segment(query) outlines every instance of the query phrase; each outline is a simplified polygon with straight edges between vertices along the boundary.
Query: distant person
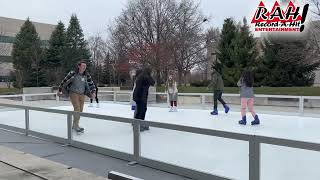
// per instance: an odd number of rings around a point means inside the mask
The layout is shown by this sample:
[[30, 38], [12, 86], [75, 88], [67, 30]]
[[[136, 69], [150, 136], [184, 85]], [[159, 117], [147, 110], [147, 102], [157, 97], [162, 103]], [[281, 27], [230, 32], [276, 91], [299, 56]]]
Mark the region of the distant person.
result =
[[222, 98], [222, 96], [224, 88], [224, 83], [221, 74], [221, 69], [220, 69], [215, 66], [215, 67], [213, 70], [212, 76], [212, 80], [210, 84], [209, 85], [213, 90], [213, 98], [214, 104], [213, 111], [209, 114], [214, 115], [218, 115], [218, 106], [217, 101], [219, 100], [222, 105], [223, 105], [225, 113], [228, 113], [230, 109], [228, 105], [226, 103]]
[[[95, 84], [94, 84], [96, 88], [95, 95], [96, 107], [99, 108], [100, 107], [99, 103], [98, 94], [98, 86]], [[89, 107], [93, 107], [93, 98], [90, 98], [90, 103]]]
[[[136, 72], [136, 74], [134, 78], [133, 92], [132, 90], [133, 93], [136, 86], [136, 83], [137, 77], [141, 74], [142, 70], [143, 69], [138, 69]], [[132, 98], [131, 109], [131, 110], [135, 111], [136, 107], [136, 103]]]
[[[137, 76], [137, 78], [135, 82], [135, 86], [133, 94], [133, 100], [135, 101], [136, 105], [135, 113], [134, 118], [137, 119], [144, 120], [145, 118], [146, 113], [147, 109], [147, 105], [149, 89], [150, 86], [154, 86], [155, 84], [155, 82], [151, 76], [151, 69], [147, 68], [144, 68], [141, 73]], [[150, 130], [148, 126], [140, 126], [140, 131]]]
[[177, 102], [178, 94], [177, 83], [174, 79], [172, 75], [169, 75], [168, 82], [167, 80], [166, 86], [166, 90], [168, 94], [170, 104], [170, 108], [169, 112], [177, 112]]
[[[60, 84], [58, 94], [60, 96], [64, 95], [69, 96], [73, 106], [75, 112], [81, 112], [82, 113], [86, 94], [89, 98], [94, 98], [96, 94], [96, 88], [89, 73], [86, 70], [86, 65], [85, 61], [80, 61], [80, 62], [76, 64], [76, 66], [75, 70], [69, 72], [67, 75]], [[79, 126], [80, 115], [74, 115], [73, 120], [72, 129], [78, 133], [84, 132], [84, 128]]]
[[247, 106], [251, 114], [254, 118], [254, 121], [251, 122], [251, 125], [256, 125], [260, 124], [260, 121], [257, 114], [256, 113], [253, 106], [254, 106], [254, 96], [253, 87], [254, 79], [253, 74], [251, 71], [247, 70], [243, 72], [241, 77], [237, 84], [240, 88], [241, 108], [241, 112], [242, 120], [239, 121], [239, 124], [244, 125], [246, 125], [247, 121], [246, 120], [246, 112]]

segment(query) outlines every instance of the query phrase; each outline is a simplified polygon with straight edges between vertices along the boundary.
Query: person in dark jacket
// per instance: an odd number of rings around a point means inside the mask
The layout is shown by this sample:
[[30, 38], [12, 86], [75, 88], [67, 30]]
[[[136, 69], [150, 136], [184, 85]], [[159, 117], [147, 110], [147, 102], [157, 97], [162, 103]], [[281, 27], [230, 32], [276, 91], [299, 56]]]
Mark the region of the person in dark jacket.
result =
[[[136, 83], [137, 77], [141, 74], [142, 70], [143, 69], [138, 69], [136, 72], [136, 74], [134, 78], [133, 93], [135, 88], [136, 87]], [[136, 109], [136, 103], [132, 98], [131, 110], [135, 111]], [[133, 99], [133, 96], [132, 97]]]
[[213, 111], [209, 114], [214, 115], [218, 115], [218, 106], [217, 101], [219, 100], [223, 106], [225, 110], [225, 113], [228, 113], [230, 109], [226, 102], [222, 99], [222, 96], [224, 87], [224, 83], [222, 78], [221, 71], [222, 71], [218, 64], [219, 63], [216, 63], [213, 69], [212, 78], [212, 80], [210, 84], [208, 86], [213, 88], [213, 94], [214, 92], [213, 98], [214, 104]]
[[[98, 87], [94, 82], [94, 86], [96, 87], [95, 95], [96, 107], [99, 108], [100, 107], [99, 103], [98, 94]], [[93, 107], [93, 98], [90, 98], [90, 102], [89, 107]]]
[[[134, 118], [137, 119], [144, 120], [146, 115], [147, 107], [148, 96], [149, 88], [150, 86], [154, 86], [155, 82], [151, 76], [151, 69], [147, 68], [146, 68], [142, 70], [142, 71], [137, 77], [136, 81], [135, 82], [135, 86], [133, 94], [133, 99], [136, 103], [136, 108]], [[149, 130], [149, 127], [147, 126], [141, 126], [140, 128], [140, 132], [141, 131]]]

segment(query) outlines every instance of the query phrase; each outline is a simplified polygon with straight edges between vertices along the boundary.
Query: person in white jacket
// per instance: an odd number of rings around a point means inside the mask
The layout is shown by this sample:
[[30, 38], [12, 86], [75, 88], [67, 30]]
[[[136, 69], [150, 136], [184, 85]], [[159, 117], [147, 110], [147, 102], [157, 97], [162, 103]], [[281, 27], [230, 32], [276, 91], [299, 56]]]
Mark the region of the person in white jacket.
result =
[[172, 75], [171, 74], [168, 78], [168, 80], [166, 84], [166, 90], [168, 94], [170, 105], [170, 112], [177, 112], [177, 103], [178, 93], [177, 84]]

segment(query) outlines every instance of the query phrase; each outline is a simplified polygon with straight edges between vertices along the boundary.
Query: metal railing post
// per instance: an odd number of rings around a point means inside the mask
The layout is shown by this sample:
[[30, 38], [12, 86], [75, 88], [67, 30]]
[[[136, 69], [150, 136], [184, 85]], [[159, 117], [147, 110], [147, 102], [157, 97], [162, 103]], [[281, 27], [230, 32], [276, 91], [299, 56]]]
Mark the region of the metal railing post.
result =
[[26, 97], [23, 93], [22, 98], [22, 103], [24, 104], [26, 100]]
[[249, 144], [249, 180], [260, 180], [260, 144], [255, 138], [255, 136], [254, 136], [250, 139]]
[[72, 138], [73, 140], [72, 133], [72, 113], [68, 113], [67, 116], [67, 130], [68, 140], [68, 144], [72, 144]]
[[114, 102], [116, 102], [116, 98], [117, 94], [115, 90], [113, 93], [114, 93], [113, 96], [114, 94], [114, 99], [113, 97]]
[[28, 136], [29, 135], [29, 131], [30, 127], [29, 124], [30, 126], [29, 121], [29, 110], [27, 107], [25, 110], [25, 135]]
[[56, 95], [56, 102], [59, 103], [60, 99], [57, 93]]
[[133, 91], [131, 91], [130, 94], [130, 98], [129, 102], [132, 102], [133, 98]]
[[205, 103], [205, 95], [201, 95], [201, 104], [204, 105]]
[[299, 114], [302, 115], [303, 115], [304, 111], [304, 97], [302, 96], [300, 96], [299, 101]]
[[133, 145], [134, 153], [133, 151], [134, 157], [134, 161], [138, 161], [141, 155], [141, 149], [140, 128], [140, 122], [137, 120], [133, 120]]

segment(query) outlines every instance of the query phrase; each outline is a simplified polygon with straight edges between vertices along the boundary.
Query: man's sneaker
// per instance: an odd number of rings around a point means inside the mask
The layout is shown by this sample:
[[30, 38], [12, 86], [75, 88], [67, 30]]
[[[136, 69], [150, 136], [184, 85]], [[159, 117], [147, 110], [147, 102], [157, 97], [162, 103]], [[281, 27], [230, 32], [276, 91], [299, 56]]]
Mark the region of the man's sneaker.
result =
[[78, 133], [83, 133], [84, 132], [84, 128], [80, 127], [77, 127], [72, 129]]

